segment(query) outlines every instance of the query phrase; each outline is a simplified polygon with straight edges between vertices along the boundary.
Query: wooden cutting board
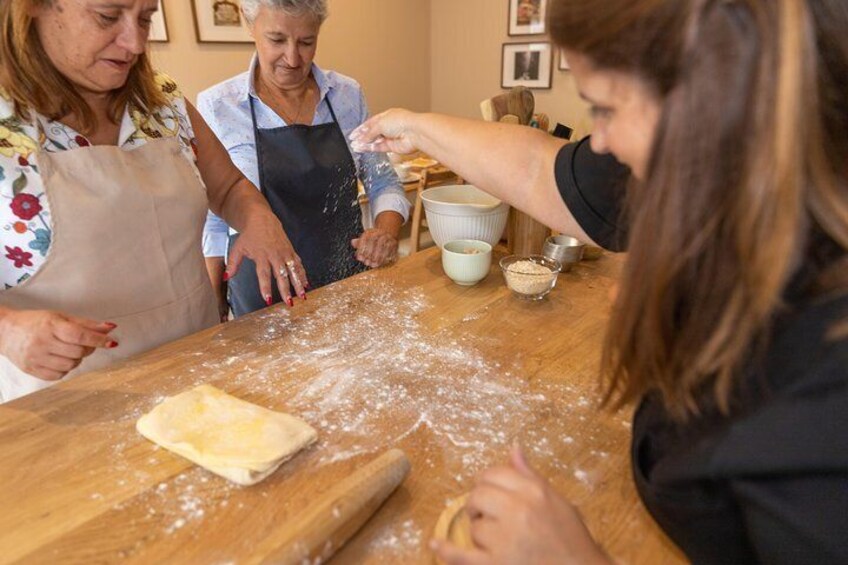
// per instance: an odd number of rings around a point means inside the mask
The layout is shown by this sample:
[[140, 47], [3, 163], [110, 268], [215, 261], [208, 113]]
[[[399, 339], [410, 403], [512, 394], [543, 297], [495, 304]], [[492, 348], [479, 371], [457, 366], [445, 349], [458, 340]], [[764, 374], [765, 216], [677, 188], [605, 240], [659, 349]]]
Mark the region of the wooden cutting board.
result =
[[497, 122], [502, 121], [505, 116], [516, 116], [520, 125], [529, 125], [535, 109], [535, 100], [531, 91], [525, 87], [515, 87], [508, 92], [483, 101], [481, 104], [481, 110], [484, 120], [488, 121]]
[[[481, 102], [481, 110], [484, 120], [528, 126], [533, 118], [535, 108], [535, 101], [534, 96], [530, 90], [524, 87], [515, 87], [508, 92]], [[551, 229], [528, 215], [513, 208], [510, 212], [507, 230], [507, 240], [510, 253], [521, 255], [541, 254], [543, 245], [546, 238], [551, 235]]]
[[[444, 275], [438, 248], [433, 248], [310, 293], [309, 300], [290, 310], [284, 304], [192, 335], [100, 372], [83, 375], [0, 407], [0, 497], [0, 563], [87, 563], [137, 565], [156, 563], [233, 563], [255, 565], [280, 549], [289, 531], [328, 491], [394, 447], [402, 449], [414, 467], [403, 483], [329, 563], [433, 565], [427, 541], [446, 502], [471, 489], [477, 472], [501, 462], [515, 436], [529, 445], [533, 465], [581, 511], [590, 530], [613, 558], [626, 563], [681, 564], [686, 558], [669, 544], [639, 501], [629, 470], [630, 415], [596, 408], [599, 359], [610, 308], [610, 290], [619, 279], [624, 257], [607, 254], [597, 261], [583, 262], [559, 278], [557, 288], [541, 303], [518, 300], [506, 286], [497, 263], [504, 253], [497, 248], [489, 277], [474, 287], [459, 287]], [[135, 420], [166, 397], [205, 382], [252, 402], [307, 419], [327, 441], [295, 457], [269, 479], [251, 488], [237, 488], [164, 450], [157, 450], [135, 431]], [[433, 371], [410, 373], [400, 360], [377, 365], [373, 357], [403, 350], [382, 337], [391, 334], [404, 343], [410, 327], [421, 345], [449, 354], [431, 364]], [[363, 396], [375, 388], [359, 381], [372, 378], [406, 393], [405, 400], [377, 408], [377, 396]], [[523, 398], [529, 402], [526, 417], [482, 413], [503, 400], [510, 409]], [[373, 333], [345, 345], [338, 336], [364, 331], [373, 322]], [[343, 430], [347, 414], [363, 416], [350, 432]], [[392, 311], [392, 304], [403, 312], [392, 321], [376, 314]], [[463, 361], [449, 356], [458, 350], [470, 355]], [[424, 351], [411, 357], [417, 363], [430, 358]], [[492, 442], [482, 452], [475, 440]], [[332, 353], [316, 349], [339, 343]], [[330, 410], [312, 406], [326, 399]], [[492, 389], [473, 388], [476, 384], [491, 383]], [[335, 389], [343, 381], [353, 388]]]

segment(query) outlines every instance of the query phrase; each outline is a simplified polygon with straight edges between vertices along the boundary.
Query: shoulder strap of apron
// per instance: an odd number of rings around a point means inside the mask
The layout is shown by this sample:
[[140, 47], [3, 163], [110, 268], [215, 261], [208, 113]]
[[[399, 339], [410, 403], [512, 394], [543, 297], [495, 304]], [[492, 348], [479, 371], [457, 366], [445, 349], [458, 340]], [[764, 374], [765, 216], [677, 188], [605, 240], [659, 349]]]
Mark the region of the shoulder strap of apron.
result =
[[254, 137], [254, 142], [257, 159], [259, 186], [258, 188], [263, 195], [265, 194], [265, 185], [263, 159], [262, 149], [259, 138], [258, 124], [256, 117], [254, 98], [250, 93], [248, 93]]
[[330, 104], [329, 95], [329, 91], [326, 96], [324, 98], [325, 100], [332, 117], [335, 123], [340, 126], [340, 125], [337, 118], [331, 103]]

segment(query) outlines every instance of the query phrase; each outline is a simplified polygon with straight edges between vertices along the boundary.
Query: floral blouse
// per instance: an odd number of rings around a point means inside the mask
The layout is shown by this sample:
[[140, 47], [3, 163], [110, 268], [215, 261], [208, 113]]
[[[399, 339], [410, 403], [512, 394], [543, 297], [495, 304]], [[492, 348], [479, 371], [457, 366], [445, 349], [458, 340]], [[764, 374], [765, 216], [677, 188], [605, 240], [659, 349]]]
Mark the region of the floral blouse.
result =
[[[35, 121], [26, 121], [15, 113], [13, 104], [4, 92], [0, 89], [0, 291], [14, 287], [35, 274], [45, 260], [50, 250], [53, 232], [50, 207], [39, 171], [38, 150], [52, 153], [89, 146], [90, 141], [66, 125], [37, 116], [44, 134], [40, 133]], [[118, 145], [126, 151], [142, 146], [150, 139], [178, 136], [186, 158], [195, 162], [194, 136], [185, 101], [176, 84], [166, 75], [158, 73], [154, 79], [170, 104], [146, 115], [134, 108], [126, 108], [121, 124]]]

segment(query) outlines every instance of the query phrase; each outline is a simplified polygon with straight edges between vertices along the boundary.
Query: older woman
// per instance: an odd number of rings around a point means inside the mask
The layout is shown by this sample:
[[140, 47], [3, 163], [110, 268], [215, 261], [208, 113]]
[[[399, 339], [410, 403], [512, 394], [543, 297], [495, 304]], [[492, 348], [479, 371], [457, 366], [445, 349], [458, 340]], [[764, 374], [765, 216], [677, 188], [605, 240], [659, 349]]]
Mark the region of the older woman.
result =
[[[596, 126], [590, 142], [565, 146], [534, 130], [393, 111], [376, 117], [353, 135], [357, 147], [401, 151], [422, 148], [470, 180], [562, 231], [614, 247], [624, 242], [615, 184], [596, 183], [587, 191], [582, 181], [593, 176], [591, 151], [613, 153], [638, 179], [629, 189], [629, 255], [610, 324], [604, 359], [608, 394], [622, 402], [640, 401], [633, 425], [633, 474], [640, 496], [659, 524], [695, 563], [848, 563], [848, 265], [848, 11], [844, 0], [554, 0], [549, 5], [553, 38], [564, 47], [582, 96], [591, 104]], [[447, 563], [609, 563], [573, 508], [515, 452], [510, 465], [484, 472], [468, 501], [476, 550], [462, 551], [449, 545], [435, 546]]]
[[273, 278], [286, 294], [288, 281], [280, 272], [294, 270], [294, 279], [306, 280], [298, 258], [267, 204], [231, 162], [228, 155], [196, 111], [185, 102], [172, 80], [152, 71], [146, 53], [147, 34], [158, 0], [130, 0], [108, 3], [97, 0], [7, 0], [0, 5], [0, 61], [0, 199], [0, 250], [0, 358], [0, 400], [6, 401], [34, 391], [71, 374], [106, 366], [114, 361], [211, 326], [219, 320], [200, 248], [202, 228], [209, 206], [242, 230], [243, 237], [232, 250], [232, 275], [243, 256], [259, 264], [261, 293], [270, 297]]
[[[232, 156], [234, 162], [259, 188], [283, 224], [310, 277], [313, 289], [360, 272], [364, 267], [378, 267], [393, 259], [397, 251], [399, 229], [408, 217], [409, 207], [398, 178], [383, 154], [351, 155], [346, 139], [348, 134], [369, 116], [362, 89], [354, 80], [331, 71], [323, 71], [314, 62], [321, 26], [327, 16], [326, 0], [242, 0], [241, 6], [257, 47], [248, 71], [202, 93], [197, 102], [200, 111]], [[239, 239], [238, 228], [210, 215], [204, 234], [204, 249], [213, 285], [218, 287], [222, 314], [226, 312], [226, 293], [219, 278], [227, 245]], [[255, 298], [256, 277], [251, 268], [242, 268], [236, 278], [229, 280], [229, 300], [236, 317], [266, 306]], [[364, 231], [357, 199], [357, 178], [361, 179], [370, 198], [374, 228]]]

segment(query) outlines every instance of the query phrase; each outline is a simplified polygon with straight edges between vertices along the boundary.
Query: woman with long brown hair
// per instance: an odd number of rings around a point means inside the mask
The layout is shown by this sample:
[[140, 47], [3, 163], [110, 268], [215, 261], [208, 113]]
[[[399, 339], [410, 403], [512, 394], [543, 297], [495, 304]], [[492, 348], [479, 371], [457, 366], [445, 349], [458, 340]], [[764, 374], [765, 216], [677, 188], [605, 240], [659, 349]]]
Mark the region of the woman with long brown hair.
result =
[[[357, 147], [404, 152], [418, 147], [447, 164], [460, 175], [559, 230], [615, 248], [626, 244], [629, 253], [609, 328], [603, 360], [606, 397], [616, 405], [640, 402], [633, 425], [633, 474], [640, 496], [658, 523], [695, 563], [848, 562], [848, 291], [848, 4], [843, 0], [552, 0], [549, 10], [553, 38], [566, 52], [582, 96], [591, 104], [595, 125], [591, 140], [567, 146], [533, 130], [393, 110], [372, 119], [353, 135]], [[510, 466], [485, 471], [468, 502], [476, 550], [466, 552], [440, 544], [436, 551], [447, 563], [609, 562], [574, 510], [514, 451]], [[612, 182], [600, 182], [588, 144], [597, 153], [611, 153], [632, 170], [634, 179], [623, 192]]]
[[235, 275], [242, 257], [256, 261], [262, 295], [269, 301], [273, 282], [288, 297], [290, 286], [301, 295], [307, 278], [280, 224], [258, 192], [233, 165], [227, 153], [194, 108], [184, 100], [173, 80], [152, 70], [146, 50], [151, 19], [158, 6], [157, 0], [4, 0], [0, 5], [0, 208], [0, 352], [0, 403], [33, 392], [72, 374], [103, 367], [115, 361], [214, 325], [220, 319], [201, 251], [201, 232], [208, 207], [245, 231], [232, 252], [228, 275]]

